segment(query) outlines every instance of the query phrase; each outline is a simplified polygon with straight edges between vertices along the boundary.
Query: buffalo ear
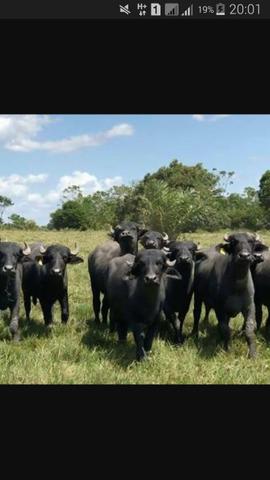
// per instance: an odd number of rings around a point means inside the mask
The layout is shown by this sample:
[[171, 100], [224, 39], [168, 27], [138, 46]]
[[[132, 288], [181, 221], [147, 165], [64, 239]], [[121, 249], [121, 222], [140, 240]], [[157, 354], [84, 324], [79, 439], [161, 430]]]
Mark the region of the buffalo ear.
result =
[[138, 234], [138, 238], [141, 239], [146, 232], [150, 230], [149, 229], [143, 228], [139, 228], [141, 227], [137, 226]]
[[195, 259], [196, 261], [201, 260], [207, 259], [208, 257], [206, 253], [202, 251], [196, 251], [195, 254]]
[[221, 243], [217, 245], [216, 244], [215, 249], [216, 251], [221, 254], [230, 254], [231, 252], [231, 248], [230, 244], [226, 243]]
[[76, 255], [70, 255], [68, 262], [70, 264], [78, 264], [84, 262], [84, 259]]
[[135, 261], [132, 267], [131, 266], [131, 270], [130, 273], [135, 276], [138, 276], [140, 272], [140, 268], [139, 263]]
[[35, 261], [40, 264], [43, 264], [43, 255], [41, 254], [39, 254], [35, 256]]
[[168, 256], [171, 261], [176, 260], [177, 255], [177, 251], [176, 249], [172, 249], [169, 253], [169, 254]]

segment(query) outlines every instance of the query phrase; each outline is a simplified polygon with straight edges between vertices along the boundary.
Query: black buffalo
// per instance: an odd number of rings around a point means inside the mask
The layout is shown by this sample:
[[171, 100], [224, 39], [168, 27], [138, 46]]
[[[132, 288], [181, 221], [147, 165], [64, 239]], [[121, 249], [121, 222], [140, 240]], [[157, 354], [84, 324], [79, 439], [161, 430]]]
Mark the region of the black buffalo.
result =
[[262, 257], [263, 261], [260, 260], [262, 259], [255, 254], [255, 260], [254, 264], [251, 269], [254, 283], [255, 291], [255, 298], [254, 296], [255, 303], [256, 319], [257, 329], [259, 330], [261, 326], [262, 320], [262, 305], [266, 305], [268, 312], [268, 316], [266, 322], [266, 332], [269, 339], [270, 335], [270, 253], [267, 247], [265, 247], [262, 253]]
[[165, 299], [166, 279], [166, 274], [167, 268], [175, 263], [169, 261], [166, 255], [163, 251], [154, 249], [142, 250], [135, 256], [127, 255], [111, 260], [109, 270], [107, 289], [110, 308], [110, 314], [117, 326], [118, 336], [120, 341], [125, 341], [127, 336], [129, 326], [133, 333], [136, 345], [136, 354], [137, 360], [142, 360], [151, 349], [154, 336], [158, 328], [159, 320]]
[[179, 274], [180, 280], [176, 283], [174, 279], [168, 278], [166, 288], [166, 297], [164, 307], [164, 311], [166, 318], [173, 326], [175, 333], [175, 341], [180, 344], [183, 340], [182, 330], [184, 321], [189, 308], [193, 292], [194, 276], [196, 253], [198, 249], [198, 245], [191, 241], [174, 241], [169, 243], [169, 259], [176, 262], [174, 268]]
[[56, 301], [60, 302], [61, 312], [61, 318], [62, 322], [67, 323], [69, 316], [68, 287], [68, 279], [66, 267], [69, 264], [77, 264], [83, 262], [82, 258], [78, 256], [79, 251], [76, 246], [73, 252], [68, 247], [59, 244], [51, 245], [46, 248], [41, 244], [34, 244], [32, 247], [32, 257], [30, 262], [23, 264], [23, 283], [24, 303], [27, 320], [30, 318], [31, 306], [31, 296], [34, 304], [39, 300], [43, 313], [44, 321], [47, 326], [51, 325], [53, 321], [52, 308]]
[[165, 233], [161, 233], [156, 231], [150, 230], [149, 230], [140, 237], [140, 242], [145, 249], [162, 249], [167, 246], [169, 242], [169, 238], [167, 234]]
[[90, 277], [93, 297], [93, 307], [95, 316], [95, 320], [98, 324], [100, 321], [100, 294], [102, 293], [104, 296], [102, 304], [102, 317], [103, 323], [107, 324], [107, 316], [109, 308], [106, 293], [106, 286], [109, 262], [114, 258], [127, 254], [136, 254], [138, 250], [138, 240], [141, 235], [145, 233], [145, 229], [141, 229], [137, 223], [131, 222], [122, 222], [113, 229], [109, 235], [111, 236], [113, 240], [107, 242], [103, 245], [97, 247], [88, 257], [88, 269]]
[[10, 330], [13, 340], [17, 341], [20, 339], [19, 330], [19, 315], [20, 293], [22, 282], [22, 266], [24, 261], [26, 261], [31, 251], [30, 247], [26, 243], [24, 248], [20, 247], [17, 243], [9, 242], [0, 242], [0, 310], [10, 309]]
[[[202, 259], [196, 263], [194, 289], [194, 319], [193, 334], [198, 335], [198, 328], [201, 312], [202, 303], [204, 303], [208, 312], [212, 307], [215, 311], [226, 351], [227, 350], [230, 339], [230, 331], [229, 324], [230, 318], [242, 313], [244, 317], [244, 328], [249, 350], [249, 356], [252, 357], [256, 355], [255, 337], [254, 333], [255, 323], [254, 286], [250, 269], [250, 266], [253, 261], [256, 250], [262, 248], [257, 235], [245, 233], [235, 233], [224, 237], [225, 243], [217, 245], [215, 249], [210, 249], [208, 253], [202, 252], [198, 252], [197, 257]], [[222, 250], [226, 255], [220, 253]]]

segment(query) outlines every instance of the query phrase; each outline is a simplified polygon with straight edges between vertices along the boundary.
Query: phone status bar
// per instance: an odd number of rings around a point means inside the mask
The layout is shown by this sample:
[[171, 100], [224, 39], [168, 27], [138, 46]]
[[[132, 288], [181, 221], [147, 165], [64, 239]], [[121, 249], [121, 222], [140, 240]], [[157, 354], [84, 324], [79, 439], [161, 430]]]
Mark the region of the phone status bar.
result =
[[263, 19], [270, 18], [270, 0], [253, 1], [247, 0], [232, 1], [226, 0], [222, 2], [210, 0], [179, 0], [178, 2], [162, 0], [154, 2], [148, 0], [144, 1], [124, 0], [75, 0], [48, 0], [41, 2], [30, 0], [1, 0], [0, 5], [0, 19], [102, 19], [110, 20], [119, 19], [123, 20], [132, 19], [140, 20], [147, 19], [179, 19], [183, 20], [200, 19]]
[[162, 18], [180, 18], [184, 19], [189, 18], [225, 18], [242, 17], [249, 18], [254, 17], [260, 18], [263, 12], [262, 3], [255, 2], [235, 3], [220, 3], [206, 2], [198, 3], [192, 2], [188, 3], [186, 2], [147, 3], [149, 2], [127, 3], [123, 2], [118, 4], [119, 15], [123, 18]]

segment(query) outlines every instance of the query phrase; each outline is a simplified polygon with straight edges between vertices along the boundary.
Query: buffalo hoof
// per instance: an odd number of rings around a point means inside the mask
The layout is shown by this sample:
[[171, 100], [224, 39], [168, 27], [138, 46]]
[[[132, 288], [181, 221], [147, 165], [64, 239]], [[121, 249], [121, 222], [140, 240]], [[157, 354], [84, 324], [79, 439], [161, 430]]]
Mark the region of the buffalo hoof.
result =
[[253, 351], [253, 349], [249, 351], [248, 354], [248, 358], [253, 360], [256, 359], [257, 355], [257, 353], [255, 349]]
[[142, 363], [140, 362], [145, 362], [148, 358], [146, 354], [145, 356], [138, 356], [136, 357], [136, 361]]
[[13, 343], [19, 343], [20, 341], [20, 334], [21, 333], [17, 332], [12, 335], [12, 339]]
[[46, 327], [48, 331], [51, 331], [53, 327], [53, 323], [49, 323], [51, 324], [46, 324]]
[[137, 352], [136, 357], [137, 362], [141, 362], [147, 360], [147, 355], [145, 350], [144, 348], [142, 352]]

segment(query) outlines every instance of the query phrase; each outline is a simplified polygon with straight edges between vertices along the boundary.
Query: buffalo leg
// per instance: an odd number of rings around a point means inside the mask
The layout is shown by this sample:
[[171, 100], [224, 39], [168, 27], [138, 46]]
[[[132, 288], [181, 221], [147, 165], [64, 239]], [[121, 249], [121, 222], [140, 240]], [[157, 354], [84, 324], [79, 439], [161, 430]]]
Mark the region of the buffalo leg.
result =
[[109, 318], [109, 329], [110, 333], [113, 333], [116, 329], [116, 322], [115, 315], [112, 309], [110, 309]]
[[66, 290], [63, 296], [59, 301], [61, 308], [61, 319], [62, 323], [67, 323], [69, 318], [69, 308], [68, 297], [68, 293]]
[[266, 322], [266, 333], [269, 338], [270, 336], [270, 306], [267, 306], [268, 312], [268, 316]]
[[179, 317], [178, 317], [176, 313], [172, 313], [166, 315], [167, 320], [172, 324], [174, 331], [175, 337], [175, 341], [177, 344], [181, 344], [183, 340], [182, 337], [182, 330], [183, 320], [182, 323]]
[[53, 305], [51, 303], [42, 301], [40, 301], [43, 314], [45, 324], [47, 325], [45, 326], [49, 326], [51, 325], [53, 321], [52, 308]]
[[198, 336], [199, 324], [201, 313], [202, 305], [202, 301], [203, 300], [199, 299], [195, 296], [194, 305], [193, 315], [194, 317], [193, 329], [191, 334], [196, 336], [196, 337]]
[[248, 344], [249, 352], [249, 357], [253, 359], [256, 355], [255, 332], [254, 334], [255, 328], [255, 308], [254, 304], [252, 305], [251, 305], [249, 309], [242, 312], [244, 316], [245, 322], [245, 332], [246, 340]]
[[209, 327], [209, 313], [211, 309], [208, 305], [205, 305], [205, 316], [202, 323], [204, 329], [205, 329]]
[[116, 325], [118, 336], [118, 341], [121, 342], [126, 342], [127, 339], [128, 327], [127, 323], [123, 321], [118, 321]]
[[14, 305], [10, 307], [10, 311], [11, 315], [10, 324], [9, 328], [12, 336], [13, 341], [15, 341], [15, 342], [20, 340], [19, 327], [19, 298], [16, 303]]
[[230, 318], [227, 315], [216, 312], [217, 320], [218, 318], [219, 327], [222, 339], [224, 343], [224, 349], [227, 351], [229, 347], [230, 340], [231, 334], [230, 330], [229, 323]]
[[24, 292], [24, 304], [26, 316], [26, 320], [29, 321], [30, 321], [31, 305], [31, 297], [28, 293]]
[[98, 323], [100, 323], [100, 316], [99, 318], [100, 312], [100, 304], [101, 306], [100, 299], [100, 292], [99, 290], [92, 287], [93, 297], [93, 306], [95, 318], [95, 322]]
[[151, 350], [153, 342], [154, 337], [158, 330], [159, 322], [159, 318], [157, 318], [148, 328], [145, 336], [144, 343], [144, 348], [146, 352], [149, 352]]
[[144, 346], [144, 342], [145, 336], [143, 330], [143, 326], [139, 324], [136, 324], [132, 326], [132, 327], [134, 338], [136, 345], [136, 358], [139, 362], [146, 359], [146, 354]]
[[255, 304], [256, 318], [256, 319], [257, 328], [258, 332], [261, 326], [262, 320], [262, 304], [258, 303]]
[[107, 318], [109, 307], [109, 306], [106, 294], [104, 294], [104, 296], [102, 304], [102, 320], [104, 324], [107, 324]]

